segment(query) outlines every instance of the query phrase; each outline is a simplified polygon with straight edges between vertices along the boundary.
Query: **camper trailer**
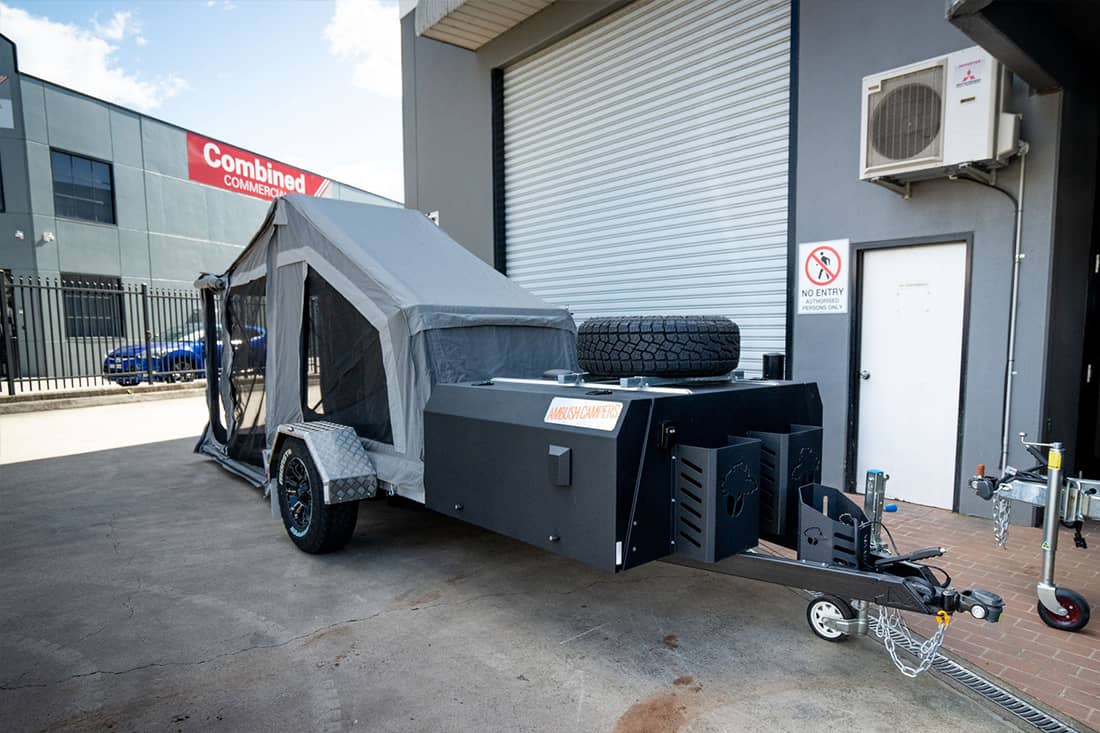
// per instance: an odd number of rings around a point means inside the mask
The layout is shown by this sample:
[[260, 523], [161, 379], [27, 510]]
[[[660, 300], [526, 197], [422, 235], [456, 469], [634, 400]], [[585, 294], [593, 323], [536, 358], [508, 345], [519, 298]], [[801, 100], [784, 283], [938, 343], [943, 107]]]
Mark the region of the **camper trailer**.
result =
[[[401, 496], [437, 511], [615, 574], [662, 558], [815, 591], [806, 612], [812, 631], [831, 642], [868, 630], [868, 605], [942, 616], [963, 610], [989, 622], [1000, 618], [1002, 599], [986, 590], [958, 591], [921, 560], [941, 555], [942, 547], [890, 553], [880, 541], [881, 501], [868, 512], [844, 493], [820, 483], [821, 401], [816, 384], [739, 377], [740, 331], [728, 318], [672, 316], [588, 319], [578, 329], [568, 311], [543, 302], [475, 257], [417, 211], [290, 195], [275, 200], [260, 231], [226, 273], [201, 275], [196, 284], [204, 293], [209, 423], [196, 449], [264, 490], [294, 545], [309, 553], [337, 551], [352, 539], [360, 502], [382, 496]], [[763, 539], [798, 554], [785, 558], [756, 550]], [[244, 336], [256, 327], [268, 334], [261, 344]]]

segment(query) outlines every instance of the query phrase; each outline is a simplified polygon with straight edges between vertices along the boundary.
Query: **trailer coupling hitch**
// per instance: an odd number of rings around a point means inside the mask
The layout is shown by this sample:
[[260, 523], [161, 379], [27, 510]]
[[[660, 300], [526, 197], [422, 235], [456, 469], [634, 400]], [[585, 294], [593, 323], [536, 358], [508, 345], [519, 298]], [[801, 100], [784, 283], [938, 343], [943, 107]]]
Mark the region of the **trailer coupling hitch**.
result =
[[[916, 677], [929, 669], [938, 656], [953, 613], [957, 611], [969, 612], [974, 618], [991, 622], [998, 621], [1003, 611], [1003, 600], [997, 595], [988, 591], [976, 589], [959, 592], [949, 587], [941, 589], [934, 601], [928, 604], [930, 609], [938, 605], [943, 606], [934, 613], [937, 620], [937, 629], [929, 639], [920, 639], [911, 633], [897, 609], [880, 605], [877, 618], [870, 620], [876, 637], [880, 639], [896, 667], [901, 673], [909, 677]], [[917, 661], [913, 666], [900, 656], [897, 648], [899, 644]]]
[[954, 595], [954, 609], [946, 609], [950, 612], [955, 610], [969, 613], [973, 618], [993, 623], [998, 622], [1003, 612], [1004, 604], [1002, 597], [989, 591], [980, 589], [964, 590]]
[[1004, 610], [1004, 601], [998, 594], [982, 589], [971, 589], [959, 591], [949, 585], [937, 587], [928, 582], [928, 578], [910, 578], [906, 584], [920, 596], [929, 614], [966, 612], [976, 619], [992, 623], [998, 622]]

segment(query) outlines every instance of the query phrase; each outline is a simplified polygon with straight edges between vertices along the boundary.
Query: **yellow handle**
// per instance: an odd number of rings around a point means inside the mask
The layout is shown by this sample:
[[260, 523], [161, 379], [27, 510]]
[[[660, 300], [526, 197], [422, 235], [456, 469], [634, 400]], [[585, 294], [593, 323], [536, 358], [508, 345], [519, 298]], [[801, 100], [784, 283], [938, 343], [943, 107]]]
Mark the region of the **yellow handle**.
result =
[[1048, 470], [1060, 470], [1062, 467], [1062, 452], [1051, 449], [1048, 452]]

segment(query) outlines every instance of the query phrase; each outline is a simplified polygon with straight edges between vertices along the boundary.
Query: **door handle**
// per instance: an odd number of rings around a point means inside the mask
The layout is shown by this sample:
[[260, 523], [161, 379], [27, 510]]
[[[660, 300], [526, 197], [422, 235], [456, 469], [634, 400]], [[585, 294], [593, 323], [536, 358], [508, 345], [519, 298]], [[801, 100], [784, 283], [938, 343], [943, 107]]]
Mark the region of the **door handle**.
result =
[[869, 380], [871, 376], [870, 372], [866, 370], [861, 370], [859, 373], [859, 377], [863, 380]]

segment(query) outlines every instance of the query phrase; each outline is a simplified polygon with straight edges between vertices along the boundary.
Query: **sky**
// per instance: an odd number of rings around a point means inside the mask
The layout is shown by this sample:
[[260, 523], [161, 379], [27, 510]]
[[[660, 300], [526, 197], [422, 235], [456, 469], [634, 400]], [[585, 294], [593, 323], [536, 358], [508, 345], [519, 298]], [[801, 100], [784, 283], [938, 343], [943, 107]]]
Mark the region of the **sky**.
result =
[[275, 0], [204, 0], [141, 2], [86, 0], [0, 0], [0, 31], [17, 43], [19, 70], [279, 160], [399, 201], [403, 200], [401, 117], [400, 29], [397, 0], [314, 0], [294, 2]]

